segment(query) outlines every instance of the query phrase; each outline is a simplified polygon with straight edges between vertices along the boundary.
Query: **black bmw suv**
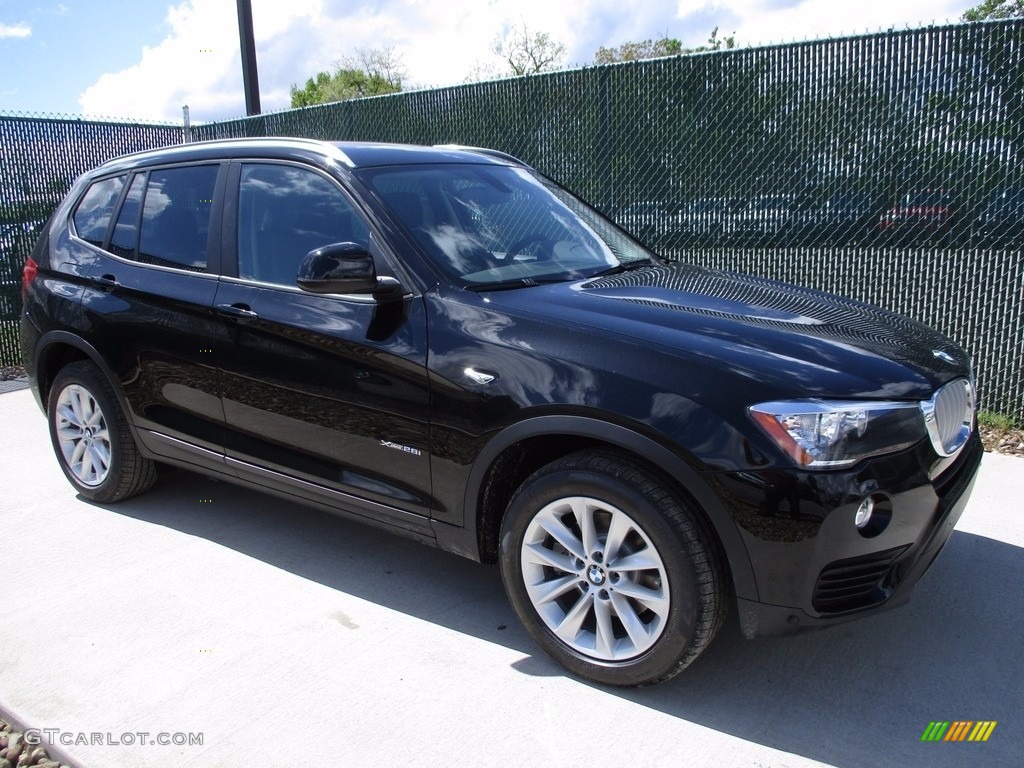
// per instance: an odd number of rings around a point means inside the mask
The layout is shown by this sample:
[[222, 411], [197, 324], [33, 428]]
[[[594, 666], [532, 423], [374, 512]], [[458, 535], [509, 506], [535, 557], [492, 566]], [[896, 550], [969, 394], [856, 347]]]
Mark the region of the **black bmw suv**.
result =
[[467, 557], [499, 564], [511, 604], [538, 643], [573, 673], [614, 685], [643, 685], [667, 679], [690, 664], [718, 633], [731, 604], [747, 637], [835, 624], [901, 602], [941, 549], [966, 504], [980, 461], [972, 371], [965, 351], [926, 327], [860, 303], [762, 279], [664, 262], [584, 203], [514, 158], [490, 150], [263, 139], [186, 145], [115, 159], [82, 177], [56, 211], [23, 270], [22, 350], [36, 398], [45, 412], [57, 461], [81, 497], [114, 503], [150, 488], [161, 464], [188, 468], [377, 524]]

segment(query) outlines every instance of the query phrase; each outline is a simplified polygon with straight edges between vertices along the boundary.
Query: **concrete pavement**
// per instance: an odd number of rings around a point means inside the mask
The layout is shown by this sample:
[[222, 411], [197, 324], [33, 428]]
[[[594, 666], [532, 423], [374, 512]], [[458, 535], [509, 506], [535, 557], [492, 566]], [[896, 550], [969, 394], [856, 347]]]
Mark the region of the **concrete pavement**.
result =
[[[671, 683], [641, 691], [607, 690], [571, 679], [535, 647], [507, 605], [496, 570], [356, 524], [182, 471], [169, 474], [150, 494], [105, 508], [78, 499], [52, 457], [43, 416], [26, 390], [0, 395], [2, 498], [0, 502], [0, 709], [41, 730], [86, 767], [338, 766], [646, 766], [1001, 766], [1018, 765], [1024, 745], [1024, 513], [1024, 460], [987, 454], [974, 495], [948, 546], [905, 608], [803, 637], [744, 641], [733, 617], [705, 656]], [[921, 743], [921, 734], [933, 720], [995, 720], [999, 723], [986, 743]]]

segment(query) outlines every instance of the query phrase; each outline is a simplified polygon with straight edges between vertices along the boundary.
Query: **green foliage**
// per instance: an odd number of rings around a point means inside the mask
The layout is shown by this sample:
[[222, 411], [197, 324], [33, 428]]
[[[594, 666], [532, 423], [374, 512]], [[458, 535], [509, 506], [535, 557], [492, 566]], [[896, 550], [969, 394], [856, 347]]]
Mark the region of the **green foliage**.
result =
[[973, 21], [994, 20], [1024, 17], [1024, 0], [986, 0], [982, 3], [965, 11], [960, 18], [964, 21]]
[[681, 41], [677, 39], [665, 37], [657, 40], [645, 40], [641, 42], [630, 41], [613, 48], [599, 47], [595, 55], [595, 64], [604, 64], [656, 58], [677, 55], [683, 52]]
[[595, 54], [595, 64], [603, 64], [657, 58], [685, 54], [732, 49], [736, 47], [735, 35], [722, 38], [718, 37], [719, 28], [715, 27], [710, 34], [706, 44], [695, 48], [684, 48], [680, 40], [673, 38], [665, 37], [655, 40], [646, 40], [639, 42], [630, 41], [613, 48], [600, 47]]
[[508, 64], [510, 74], [520, 76], [555, 70], [561, 66], [566, 50], [563, 44], [555, 40], [547, 32], [531, 32], [523, 22], [519, 27], [510, 29], [504, 36], [495, 41], [492, 50]]
[[400, 92], [405, 74], [400, 61], [391, 48], [381, 49], [357, 49], [355, 55], [344, 58], [333, 73], [323, 71], [308, 80], [302, 89], [293, 84], [290, 91], [292, 108], [303, 107], [377, 95]]
[[1014, 429], [1020, 426], [1021, 422], [1009, 415], [987, 411], [980, 411], [978, 414], [978, 422], [980, 426], [996, 430], [1009, 430]]

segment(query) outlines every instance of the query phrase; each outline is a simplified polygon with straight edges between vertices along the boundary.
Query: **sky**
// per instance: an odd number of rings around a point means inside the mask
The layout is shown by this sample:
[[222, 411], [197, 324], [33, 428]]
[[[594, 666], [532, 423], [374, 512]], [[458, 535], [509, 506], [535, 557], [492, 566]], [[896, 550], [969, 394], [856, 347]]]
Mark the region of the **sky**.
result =
[[[394, 48], [413, 87], [434, 87], [464, 83], [474, 72], [491, 71], [500, 64], [492, 52], [494, 42], [511, 28], [525, 25], [530, 31], [545, 32], [566, 47], [565, 67], [591, 65], [597, 48], [666, 36], [680, 39], [688, 48], [702, 44], [716, 26], [720, 37], [733, 34], [741, 47], [951, 23], [978, 0], [648, 0], [376, 0], [252, 0], [261, 101], [264, 113], [289, 108], [289, 89], [322, 70], [333, 70], [341, 59], [359, 48]], [[188, 105], [193, 123], [235, 118], [245, 114], [235, 0], [0, 0], [0, 113], [77, 116], [182, 123], [182, 105]]]

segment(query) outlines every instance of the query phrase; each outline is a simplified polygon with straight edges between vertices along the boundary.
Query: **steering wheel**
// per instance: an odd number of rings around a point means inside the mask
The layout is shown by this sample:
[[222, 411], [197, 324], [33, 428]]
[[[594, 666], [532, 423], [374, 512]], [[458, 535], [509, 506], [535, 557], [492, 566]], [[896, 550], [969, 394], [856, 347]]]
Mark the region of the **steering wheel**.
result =
[[511, 245], [507, 250], [504, 259], [507, 261], [512, 259], [529, 246], [535, 243], [547, 244], [537, 256], [550, 258], [553, 252], [554, 240], [540, 233], [532, 233], [521, 238]]

